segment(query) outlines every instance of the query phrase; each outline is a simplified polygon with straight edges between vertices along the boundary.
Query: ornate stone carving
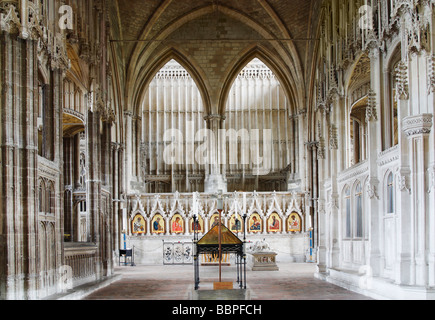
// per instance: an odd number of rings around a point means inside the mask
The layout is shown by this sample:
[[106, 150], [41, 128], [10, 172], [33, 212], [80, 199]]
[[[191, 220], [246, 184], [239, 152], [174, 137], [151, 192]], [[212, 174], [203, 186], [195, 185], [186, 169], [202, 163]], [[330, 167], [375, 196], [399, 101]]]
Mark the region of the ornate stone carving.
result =
[[398, 65], [395, 71], [396, 71], [396, 90], [397, 98], [401, 100], [407, 100], [409, 97], [408, 73], [408, 69], [406, 64], [402, 61], [398, 64]]
[[320, 136], [317, 151], [317, 157], [322, 160], [326, 159], [325, 140], [322, 136], [321, 138]]
[[435, 55], [432, 55], [428, 57], [428, 94], [434, 93], [435, 91]]
[[378, 118], [377, 113], [377, 107], [376, 94], [371, 88], [368, 95], [368, 103], [366, 109], [366, 121], [367, 123], [371, 121], [377, 121]]
[[13, 34], [18, 33], [21, 27], [21, 21], [18, 14], [16, 4], [9, 2], [3, 1], [0, 4], [0, 30], [9, 33]]
[[332, 126], [331, 124], [330, 130], [329, 145], [331, 150], [337, 150], [338, 148], [338, 142], [337, 127], [333, 124]]
[[330, 210], [338, 210], [339, 208], [339, 194], [337, 193], [332, 193], [329, 198], [328, 201], [327, 205]]
[[375, 199], [379, 200], [380, 199], [377, 192], [378, 180], [376, 179], [371, 178], [367, 184], [367, 186], [366, 188], [369, 199]]
[[426, 135], [430, 134], [432, 126], [432, 118], [433, 118], [432, 114], [422, 114], [420, 115], [407, 117], [403, 119], [402, 126], [403, 126], [403, 130], [408, 137], [412, 137], [412, 136], [421, 134]]
[[423, 50], [430, 51], [430, 27], [432, 16], [430, 8], [431, 4], [425, 1], [421, 1], [421, 6], [417, 12], [416, 7], [412, 2], [408, 6], [409, 10], [406, 10], [403, 21], [404, 21], [406, 31], [404, 35], [407, 45], [409, 53], [419, 53], [423, 51]]
[[398, 189], [402, 192], [407, 192], [410, 194], [411, 194], [411, 190], [408, 184], [408, 179], [409, 173], [403, 170], [398, 169], [396, 172], [396, 177], [397, 185]]

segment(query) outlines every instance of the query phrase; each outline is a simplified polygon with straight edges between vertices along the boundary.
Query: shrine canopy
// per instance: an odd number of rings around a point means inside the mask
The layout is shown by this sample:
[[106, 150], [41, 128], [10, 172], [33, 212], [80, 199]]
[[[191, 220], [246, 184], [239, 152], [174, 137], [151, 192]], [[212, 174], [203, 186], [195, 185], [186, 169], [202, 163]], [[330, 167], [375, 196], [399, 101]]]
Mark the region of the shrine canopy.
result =
[[[197, 247], [198, 253], [215, 252], [219, 250], [219, 225], [216, 225], [205, 235], [197, 242]], [[221, 243], [222, 251], [226, 253], [230, 252], [234, 252], [241, 253], [243, 246], [243, 241], [241, 240], [225, 226], [222, 223], [221, 228]]]

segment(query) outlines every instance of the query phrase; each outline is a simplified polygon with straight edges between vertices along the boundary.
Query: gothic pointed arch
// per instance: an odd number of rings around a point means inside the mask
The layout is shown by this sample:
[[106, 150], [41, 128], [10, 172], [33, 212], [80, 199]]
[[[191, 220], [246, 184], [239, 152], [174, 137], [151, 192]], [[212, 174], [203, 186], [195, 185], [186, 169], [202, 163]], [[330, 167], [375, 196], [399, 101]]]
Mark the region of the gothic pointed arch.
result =
[[249, 63], [256, 58], [262, 61], [277, 77], [283, 88], [289, 102], [289, 106], [293, 109], [288, 111], [292, 114], [296, 108], [296, 100], [297, 102], [295, 91], [291, 81], [284, 71], [285, 68], [282, 62], [273, 54], [264, 47], [257, 45], [250, 47], [242, 54], [240, 58], [231, 65], [231, 69], [227, 71], [227, 75], [223, 83], [218, 106], [219, 114], [225, 114], [228, 97], [235, 80], [240, 73], [247, 65]]
[[[143, 79], [150, 71], [145, 67], [142, 68], [137, 66], [152, 65], [155, 70], [155, 60], [149, 57], [155, 56], [161, 45], [166, 41], [177, 44], [177, 38], [174, 43], [170, 36], [183, 26], [190, 22], [210, 14], [222, 14], [244, 25], [257, 34], [257, 36], [265, 40], [267, 46], [278, 56], [282, 59], [281, 70], [286, 70], [290, 77], [294, 79], [293, 84], [297, 92], [303, 92], [305, 89], [305, 84], [301, 59], [295, 43], [291, 41], [292, 37], [289, 32], [282, 24], [278, 17], [271, 7], [262, 1], [262, 6], [274, 22], [274, 24], [279, 30], [278, 34], [251, 17], [240, 11], [222, 4], [216, 4], [201, 6], [175, 18], [157, 33], [154, 33], [152, 37], [148, 38], [151, 33], [150, 26], [150, 22], [145, 26], [131, 55], [128, 59], [128, 63], [126, 73], [126, 88], [131, 88], [130, 93], [127, 93], [128, 105], [135, 106], [139, 99], [132, 93], [142, 90], [144, 85], [142, 80], [139, 82], [135, 79]], [[166, 9], [170, 4], [170, 1], [162, 4], [149, 21], [155, 21]], [[211, 99], [212, 107], [216, 109], [216, 103], [223, 104], [213, 100], [219, 98], [219, 91], [216, 97]], [[304, 100], [303, 95], [294, 99], [301, 105]], [[284, 38], [290, 40], [283, 43], [277, 39]], [[218, 111], [214, 109], [210, 114], [213, 114]], [[212, 95], [211, 89], [209, 90], [210, 97]], [[244, 54], [242, 53], [236, 55], [239, 56]], [[177, 51], [181, 47], [177, 46]]]
[[[184, 55], [179, 49], [171, 48], [162, 53], [152, 64], [152, 66], [142, 77], [140, 83], [138, 92], [134, 99], [136, 108], [140, 108], [144, 96], [149, 85], [155, 76], [169, 61], [174, 60], [182, 66], [192, 77], [199, 91], [200, 91], [203, 102], [204, 109], [207, 111], [211, 109], [211, 102], [208, 87], [206, 84], [204, 74], [197, 65]], [[135, 110], [137, 114], [140, 110]]]

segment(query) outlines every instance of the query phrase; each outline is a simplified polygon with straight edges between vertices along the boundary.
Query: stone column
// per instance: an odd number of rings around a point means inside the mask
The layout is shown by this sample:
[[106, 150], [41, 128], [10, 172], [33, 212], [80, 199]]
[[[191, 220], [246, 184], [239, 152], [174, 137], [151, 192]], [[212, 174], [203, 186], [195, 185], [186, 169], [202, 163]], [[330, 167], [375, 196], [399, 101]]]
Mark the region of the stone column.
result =
[[111, 182], [112, 188], [113, 208], [112, 213], [113, 231], [112, 240], [113, 238], [112, 246], [115, 253], [119, 252], [120, 246], [119, 240], [121, 236], [120, 229], [119, 221], [120, 209], [120, 204], [121, 198], [120, 200], [119, 183], [119, 176], [120, 172], [119, 167], [119, 144], [111, 142], [111, 154], [113, 166], [112, 167], [112, 178]]
[[[414, 281], [411, 277], [411, 269], [413, 269], [412, 238], [410, 230], [410, 223], [412, 223], [410, 214], [411, 210], [411, 190], [409, 184], [410, 175], [409, 142], [405, 133], [402, 129], [402, 122], [399, 121], [399, 166], [395, 174], [396, 206], [401, 209], [397, 214], [398, 216], [396, 228], [396, 236], [397, 250], [394, 271], [396, 284], [407, 285], [414, 283]], [[399, 65], [399, 71], [397, 85], [396, 89], [399, 97], [398, 108], [398, 119], [404, 119], [409, 115], [408, 100], [409, 95], [408, 86], [408, 66], [402, 61]]]
[[327, 249], [328, 229], [326, 213], [326, 191], [325, 185], [327, 177], [327, 171], [328, 161], [326, 158], [326, 153], [325, 138], [326, 134], [325, 129], [327, 125], [326, 120], [326, 110], [323, 105], [320, 105], [318, 113], [320, 119], [318, 127], [318, 137], [319, 141], [317, 154], [318, 162], [319, 187], [317, 204], [318, 224], [318, 241], [317, 264], [317, 272], [322, 273], [326, 272], [327, 259], [326, 254]]
[[64, 137], [63, 140], [64, 167], [64, 188], [63, 192], [64, 196], [64, 234], [70, 235], [68, 241], [75, 242], [74, 236], [75, 230], [73, 222], [73, 194], [74, 186], [73, 188], [74, 180], [74, 164], [73, 166], [74, 158], [74, 137]]
[[132, 161], [131, 157], [133, 148], [133, 112], [124, 112], [125, 130], [125, 150], [124, 154], [125, 182], [125, 191], [130, 193], [131, 189], [131, 184], [133, 176]]
[[209, 132], [212, 136], [208, 141], [208, 156], [209, 161], [207, 165], [206, 176], [204, 183], [204, 189], [206, 193], [217, 193], [219, 189], [227, 193], [227, 182], [225, 178], [222, 173], [221, 164], [221, 155], [220, 151], [223, 146], [224, 141], [220, 141], [219, 130], [223, 128], [223, 122], [225, 119], [225, 117], [218, 115], [212, 115], [205, 118]]
[[409, 178], [409, 187], [411, 191], [411, 210], [407, 220], [408, 229], [410, 234], [411, 271], [410, 277], [411, 283], [421, 286], [426, 286], [428, 278], [428, 263], [426, 255], [428, 246], [427, 235], [434, 231], [427, 228], [427, 215], [430, 211], [426, 195], [429, 185], [426, 181], [426, 173], [428, 169], [429, 161], [429, 136], [431, 131], [433, 114], [419, 114], [421, 115], [409, 116], [403, 119], [403, 130], [407, 137], [409, 142], [410, 167], [411, 171]]
[[383, 225], [380, 214], [378, 167], [377, 159], [379, 154], [382, 150], [382, 131], [380, 121], [378, 121], [378, 101], [382, 106], [382, 88], [383, 84], [382, 79], [385, 74], [382, 68], [382, 59], [378, 49], [376, 48], [370, 52], [371, 88], [368, 94], [368, 104], [366, 108], [367, 142], [367, 155], [369, 178], [365, 188], [368, 205], [365, 214], [368, 215], [367, 224], [363, 230], [364, 234], [369, 240], [369, 244], [368, 253], [366, 257], [366, 263], [371, 269], [372, 276], [379, 276], [381, 271], [381, 255], [380, 248], [382, 231], [380, 229]]
[[[0, 99], [0, 205], [0, 299], [38, 299], [38, 260], [39, 256], [38, 235], [38, 134], [37, 130], [38, 98], [38, 86], [37, 43], [36, 39], [31, 39], [19, 21], [5, 20], [0, 26], [0, 84], [2, 92]], [[17, 8], [12, 3], [0, 10], [0, 14], [4, 17]], [[22, 13], [26, 14], [25, 4], [21, 4]], [[18, 30], [24, 31], [18, 36]]]
[[329, 131], [330, 169], [331, 185], [331, 189], [328, 201], [329, 203], [329, 224], [328, 263], [328, 268], [336, 268], [340, 266], [340, 243], [341, 239], [340, 228], [341, 225], [339, 207], [339, 201], [340, 197], [338, 187], [338, 173], [343, 170], [343, 155], [339, 150], [345, 153], [345, 134], [338, 134], [345, 132], [344, 119], [345, 102], [345, 99], [337, 95], [333, 95], [331, 98], [331, 117]]
[[[87, 178], [86, 189], [88, 221], [88, 230], [90, 230], [88, 242], [92, 242], [98, 247], [100, 247], [100, 227], [101, 205], [101, 189], [102, 185], [101, 168], [101, 148], [100, 125], [100, 112], [96, 110], [93, 111], [89, 110], [87, 114], [86, 128], [87, 142], [86, 158], [87, 170]], [[101, 257], [99, 254], [95, 259], [95, 264], [97, 277], [99, 277], [101, 273]], [[101, 250], [96, 251], [101, 254]]]

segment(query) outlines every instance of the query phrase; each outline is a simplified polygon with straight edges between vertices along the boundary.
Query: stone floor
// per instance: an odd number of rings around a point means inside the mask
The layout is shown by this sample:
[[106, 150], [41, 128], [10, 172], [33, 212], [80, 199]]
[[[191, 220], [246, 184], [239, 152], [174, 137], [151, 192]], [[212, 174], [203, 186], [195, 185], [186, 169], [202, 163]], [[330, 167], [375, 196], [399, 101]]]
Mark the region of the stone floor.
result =
[[[106, 287], [98, 290], [85, 297], [84, 300], [189, 300], [196, 296], [193, 290], [194, 273], [193, 266], [163, 266], [128, 266], [115, 268], [116, 274], [120, 275], [119, 279]], [[371, 300], [366, 297], [346, 290], [329, 283], [314, 278], [315, 265], [309, 264], [302, 264], [280, 263], [278, 271], [247, 271], [247, 295], [249, 300]], [[200, 267], [200, 290], [212, 290], [214, 281], [218, 281], [218, 267]], [[223, 267], [222, 276], [222, 281], [236, 281], [236, 271], [234, 267]], [[215, 299], [223, 300], [222, 296]]]

